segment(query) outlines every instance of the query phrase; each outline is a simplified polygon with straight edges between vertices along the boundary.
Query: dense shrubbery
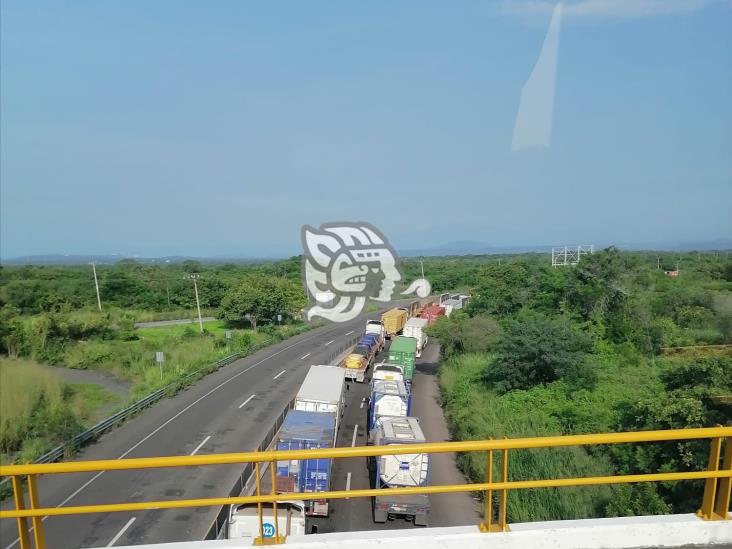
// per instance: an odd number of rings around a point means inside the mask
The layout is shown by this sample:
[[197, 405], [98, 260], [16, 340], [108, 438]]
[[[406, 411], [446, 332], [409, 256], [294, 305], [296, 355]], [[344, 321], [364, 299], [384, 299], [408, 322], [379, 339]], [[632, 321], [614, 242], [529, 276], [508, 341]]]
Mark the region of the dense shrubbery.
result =
[[[713, 355], [710, 351], [686, 352], [665, 359], [659, 356], [662, 347], [732, 342], [732, 288], [729, 275], [731, 261], [715, 256], [686, 256], [681, 277], [671, 279], [656, 269], [656, 257], [622, 253], [609, 249], [584, 258], [576, 267], [554, 269], [532, 257], [514, 258], [473, 270], [464, 285], [475, 289], [467, 313], [456, 313], [429, 328], [429, 333], [440, 341], [445, 361], [440, 371], [444, 402], [456, 439], [510, 437], [690, 427], [732, 423], [732, 357], [724, 349]], [[699, 504], [702, 483], [686, 482], [572, 490], [516, 491], [509, 500], [509, 516], [516, 521], [694, 511]], [[508, 465], [514, 479], [698, 469], [706, 464], [709, 442], [691, 442], [682, 444], [618, 445], [591, 450], [580, 449], [513, 453]], [[461, 457], [462, 469], [475, 481], [483, 481], [485, 456], [468, 454]]]

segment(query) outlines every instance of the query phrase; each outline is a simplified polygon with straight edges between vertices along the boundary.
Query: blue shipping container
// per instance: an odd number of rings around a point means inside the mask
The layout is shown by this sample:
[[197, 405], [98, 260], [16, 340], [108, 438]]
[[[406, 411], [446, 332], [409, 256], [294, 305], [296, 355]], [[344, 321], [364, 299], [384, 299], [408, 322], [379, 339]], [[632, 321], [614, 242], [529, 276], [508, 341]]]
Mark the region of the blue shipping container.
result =
[[[290, 410], [279, 432], [276, 446], [277, 450], [295, 450], [321, 448], [329, 448], [333, 446], [336, 419], [334, 414], [294, 410]], [[307, 460], [277, 461], [277, 468], [278, 485], [282, 486], [281, 491], [312, 492], [329, 491], [331, 459], [311, 459]]]

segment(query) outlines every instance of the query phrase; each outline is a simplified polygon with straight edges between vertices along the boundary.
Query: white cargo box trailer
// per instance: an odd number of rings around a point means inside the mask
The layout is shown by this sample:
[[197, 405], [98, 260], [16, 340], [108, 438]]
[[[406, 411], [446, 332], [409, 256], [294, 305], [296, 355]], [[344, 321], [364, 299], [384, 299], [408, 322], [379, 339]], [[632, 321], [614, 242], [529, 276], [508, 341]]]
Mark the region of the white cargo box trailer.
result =
[[461, 301], [457, 299], [450, 299], [446, 301], [441, 305], [445, 308], [445, 315], [449, 317], [451, 313], [462, 308], [463, 305]]
[[410, 337], [417, 340], [416, 357], [420, 357], [423, 349], [427, 343], [428, 337], [424, 332], [424, 328], [428, 325], [428, 320], [424, 318], [418, 318], [411, 318], [407, 321], [403, 330], [403, 336]]
[[294, 409], [304, 411], [335, 414], [336, 419], [335, 432], [337, 437], [339, 423], [344, 411], [345, 389], [345, 372], [343, 367], [329, 365], [312, 365], [309, 370], [295, 398]]

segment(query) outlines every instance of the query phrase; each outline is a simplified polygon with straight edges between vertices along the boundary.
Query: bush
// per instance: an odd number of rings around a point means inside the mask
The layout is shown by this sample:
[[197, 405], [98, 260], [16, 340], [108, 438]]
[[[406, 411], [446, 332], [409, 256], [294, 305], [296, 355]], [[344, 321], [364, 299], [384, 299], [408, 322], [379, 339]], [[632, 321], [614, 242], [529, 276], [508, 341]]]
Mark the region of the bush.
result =
[[592, 348], [592, 338], [575, 327], [566, 317], [550, 317], [534, 313], [525, 313], [516, 319], [506, 322], [505, 333], [499, 339], [496, 346], [496, 361], [486, 371], [486, 378], [499, 393], [520, 389], [527, 389], [539, 384], [549, 383], [561, 379], [574, 388], [593, 388], [598, 378], [586, 359], [587, 355]]

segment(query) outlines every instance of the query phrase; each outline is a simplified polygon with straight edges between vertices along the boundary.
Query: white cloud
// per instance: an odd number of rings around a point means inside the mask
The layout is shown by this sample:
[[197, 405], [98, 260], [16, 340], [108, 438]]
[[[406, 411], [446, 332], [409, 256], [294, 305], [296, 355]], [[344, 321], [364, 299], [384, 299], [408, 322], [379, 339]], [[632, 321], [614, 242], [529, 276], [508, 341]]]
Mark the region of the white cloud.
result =
[[[564, 4], [564, 17], [601, 18], [639, 18], [690, 13], [703, 9], [709, 5], [723, 3], [730, 4], [730, 0], [566, 0]], [[505, 13], [524, 16], [541, 15], [551, 13], [557, 2], [549, 0], [504, 0], [502, 4], [502, 11]]]

